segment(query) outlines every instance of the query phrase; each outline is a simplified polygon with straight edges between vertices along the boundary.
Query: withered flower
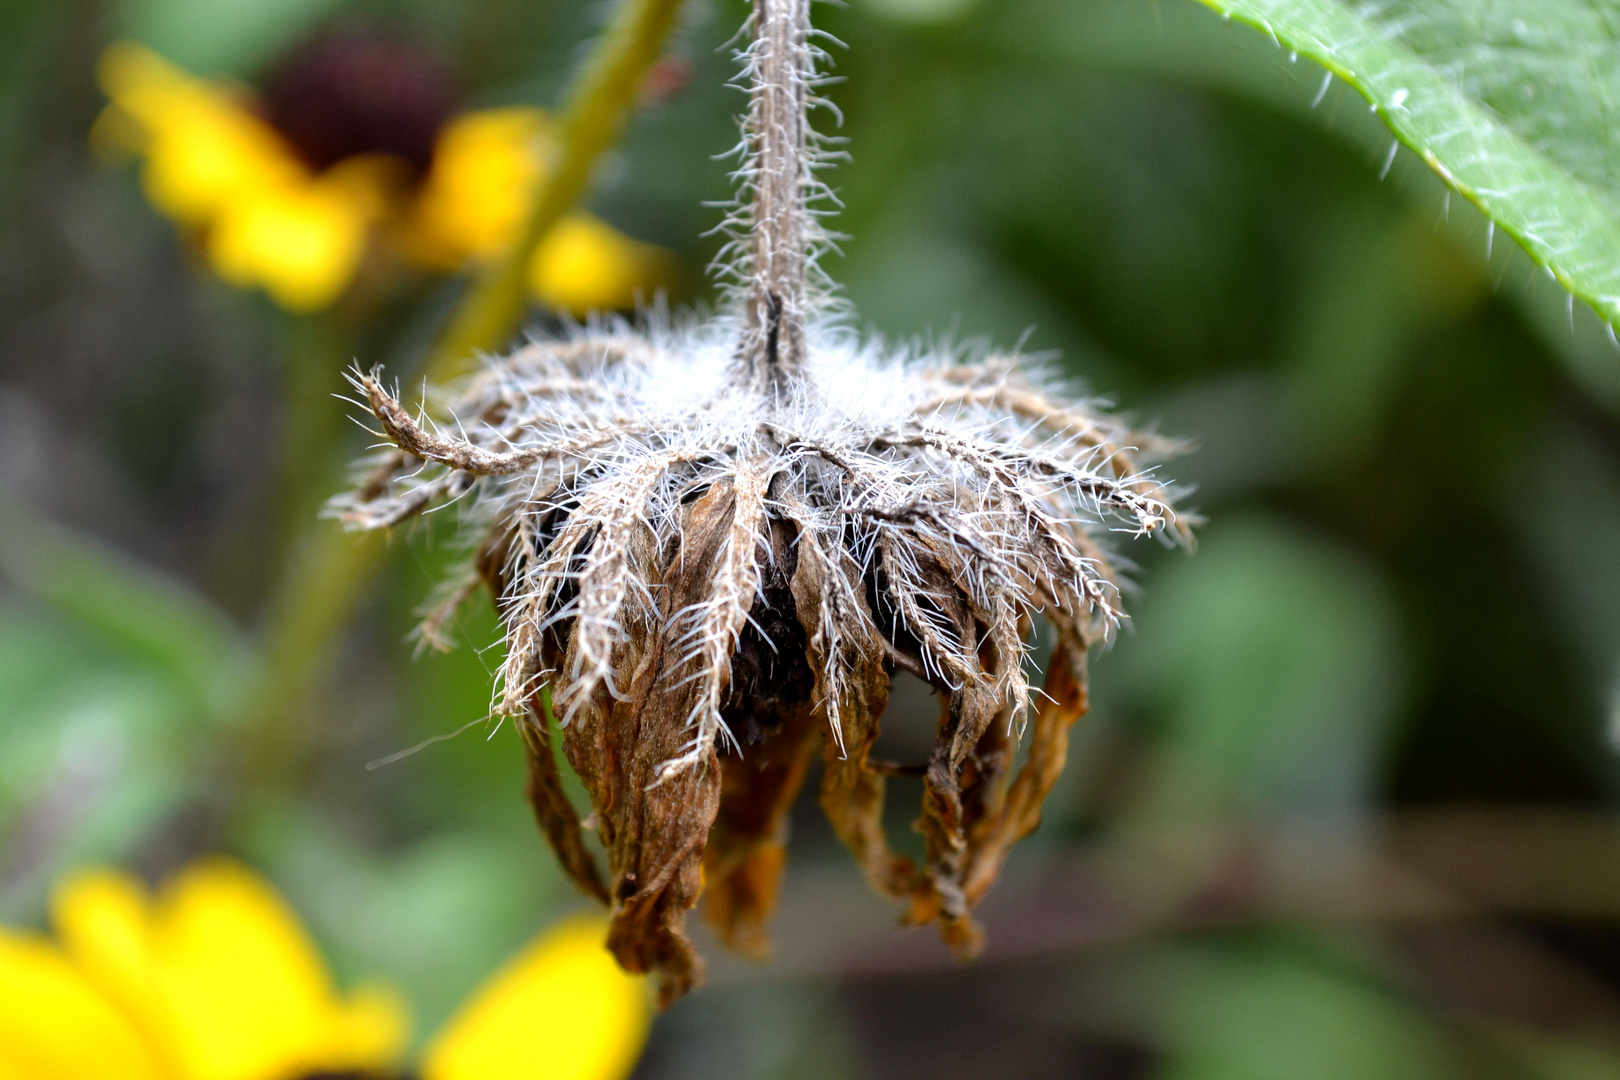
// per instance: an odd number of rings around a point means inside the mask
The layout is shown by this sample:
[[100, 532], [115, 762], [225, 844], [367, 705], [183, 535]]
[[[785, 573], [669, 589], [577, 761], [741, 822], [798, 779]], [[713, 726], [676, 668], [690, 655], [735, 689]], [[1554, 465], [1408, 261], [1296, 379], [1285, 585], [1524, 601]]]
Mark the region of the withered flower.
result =
[[[456, 499], [479, 537], [470, 570], [423, 626], [429, 640], [480, 579], [491, 588], [507, 632], [497, 712], [515, 717], [528, 745], [531, 800], [543, 831], [579, 888], [612, 907], [609, 946], [628, 970], [658, 972], [666, 1004], [700, 979], [701, 965], [683, 929], [701, 894], [706, 915], [729, 945], [758, 954], [783, 867], [785, 816], [820, 751], [822, 808], [877, 892], [905, 903], [908, 923], [938, 923], [946, 941], [963, 956], [980, 946], [971, 910], [992, 884], [1012, 844], [1036, 827], [1042, 803], [1063, 766], [1069, 727], [1086, 709], [1086, 649], [1120, 620], [1119, 591], [1101, 536], [1109, 530], [1187, 538], [1168, 491], [1144, 466], [1170, 447], [1136, 435], [1096, 408], [1054, 397], [1011, 356], [965, 362], [953, 355], [887, 354], [826, 314], [829, 290], [817, 275], [820, 142], [806, 121], [817, 83], [807, 0], [755, 0], [752, 45], [741, 55], [752, 87], [729, 266], [734, 275], [727, 314], [679, 325], [652, 318], [646, 331], [602, 324], [563, 340], [537, 341], [494, 363], [444, 404], [453, 425], [413, 419], [371, 374], [354, 378], [394, 447], [335, 509], [354, 528], [387, 528]], [[871, 757], [893, 675], [910, 671], [937, 690], [943, 707], [930, 760], [910, 768]], [[893, 851], [883, 829], [886, 776], [902, 770], [923, 776], [922, 864]], [[563, 750], [591, 796], [593, 826], [608, 858], [604, 877], [561, 784], [545, 717], [554, 698]], [[1038, 616], [1056, 632], [1043, 693], [1026, 682]]]

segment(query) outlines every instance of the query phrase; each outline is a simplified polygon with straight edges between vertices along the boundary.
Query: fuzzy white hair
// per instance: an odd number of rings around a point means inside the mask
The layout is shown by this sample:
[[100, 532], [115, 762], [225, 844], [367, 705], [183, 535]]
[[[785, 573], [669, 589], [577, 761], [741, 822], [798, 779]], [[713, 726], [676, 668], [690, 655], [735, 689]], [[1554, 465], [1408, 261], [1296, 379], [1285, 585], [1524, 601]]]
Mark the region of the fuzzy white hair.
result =
[[[967, 364], [951, 353], [887, 349], [833, 324], [810, 329], [805, 375], [763, 400], [735, 384], [736, 320], [722, 317], [639, 333], [622, 324], [558, 342], [538, 342], [494, 363], [456, 397], [454, 437], [425, 417], [413, 421], [370, 374], [353, 377], [393, 443], [427, 465], [399, 478], [384, 498], [365, 487], [334, 505], [350, 526], [372, 529], [396, 524], [446, 499], [470, 495], [469, 516], [482, 529], [499, 520], [544, 536], [543, 518], [565, 514], [568, 523], [537, 551], [514, 550], [506, 578], [520, 587], [506, 607], [509, 640], [526, 640], [559, 623], [571, 623], [576, 649], [559, 682], [564, 722], [601, 686], [613, 692], [614, 645], [625, 640], [624, 606], [631, 593], [651, 597], [631, 549], [635, 530], [647, 530], [657, 551], [675, 541], [680, 500], [723, 479], [735, 484], [740, 502], [709, 597], [685, 610], [660, 612], [679, 632], [691, 675], [706, 687], [693, 710], [689, 750], [665, 764], [665, 771], [692, 767], [720, 739], [732, 739], [719, 713], [731, 656], [758, 592], [758, 557], [770, 519], [788, 518], [823, 551], [842, 548], [851, 554], [849, 591], [875, 572], [891, 576], [897, 626], [920, 642], [925, 673], [954, 684], [970, 676], [979, 642], [959, 640], [919, 598], [929, 595], [918, 562], [951, 553], [951, 571], [983, 623], [1011, 651], [997, 675], [997, 690], [1017, 719], [1026, 714], [1030, 691], [1021, 674], [1029, 646], [1015, 629], [1035, 613], [1106, 635], [1122, 618], [1117, 584], [1100, 532], [1186, 536], [1169, 494], [1142, 461], [1163, 456], [1171, 444], [1132, 434], [1092, 404], [1062, 404], [1009, 356]], [[505, 664], [498, 713], [521, 716], [537, 684], [560, 674], [514, 650]], [[828, 641], [833, 670], [825, 673], [830, 736], [839, 742], [838, 643]], [[391, 473], [402, 465], [397, 452], [380, 464]], [[837, 639], [836, 621], [822, 631]]]

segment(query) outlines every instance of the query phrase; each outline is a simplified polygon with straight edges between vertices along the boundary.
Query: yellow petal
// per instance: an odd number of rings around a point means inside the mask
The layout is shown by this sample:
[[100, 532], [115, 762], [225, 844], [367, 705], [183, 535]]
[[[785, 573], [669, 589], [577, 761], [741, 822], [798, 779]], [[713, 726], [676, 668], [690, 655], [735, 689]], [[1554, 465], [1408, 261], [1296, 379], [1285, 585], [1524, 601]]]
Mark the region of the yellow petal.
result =
[[458, 267], [470, 258], [485, 259], [498, 255], [515, 243], [534, 187], [544, 173], [545, 156], [551, 140], [550, 123], [544, 111], [528, 108], [507, 108], [466, 113], [452, 120], [437, 137], [431, 171], [418, 198], [406, 250], [415, 261], [447, 269]]
[[56, 885], [52, 897], [52, 921], [63, 950], [85, 976], [136, 1021], [151, 1030], [159, 1023], [161, 1013], [154, 998], [149, 941], [150, 930], [147, 896], [142, 884], [126, 874], [106, 869], [93, 869], [71, 874]]
[[550, 307], [580, 317], [597, 310], [626, 310], [634, 307], [639, 296], [648, 300], [659, 287], [669, 285], [673, 258], [666, 250], [632, 240], [588, 213], [575, 213], [559, 221], [535, 251], [529, 269], [529, 284], [535, 296]]
[[209, 237], [208, 253], [215, 270], [224, 280], [242, 287], [263, 286], [280, 306], [297, 313], [322, 309], [338, 297], [351, 281], [363, 257], [371, 213], [370, 207], [343, 185], [312, 183], [277, 187], [238, 201], [222, 210]]
[[245, 868], [222, 860], [191, 866], [169, 885], [155, 908], [153, 948], [154, 979], [168, 1012], [173, 1052], [189, 1080], [264, 1080], [305, 1070], [353, 1068], [345, 1042], [351, 1026], [318, 953], [294, 914], [266, 882]]
[[125, 105], [138, 99], [143, 94], [158, 91], [175, 92], [191, 87], [196, 82], [151, 50], [135, 42], [121, 41], [109, 45], [103, 52], [97, 64], [97, 78], [103, 90], [113, 101]]
[[[225, 207], [266, 188], [308, 178], [308, 172], [278, 133], [222, 88], [190, 77], [142, 46], [122, 42], [105, 50], [99, 68], [100, 81], [124, 121], [121, 141], [140, 144], [147, 157], [143, 181], [149, 200], [164, 213], [186, 224], [204, 225]], [[110, 122], [97, 127], [115, 131], [121, 127]]]
[[142, 183], [149, 199], [160, 211], [183, 223], [203, 225], [223, 211], [258, 192], [307, 176], [307, 171], [271, 137], [262, 132], [252, 120], [208, 105], [196, 108], [176, 109], [161, 128], [151, 131]]
[[650, 1022], [650, 1006], [643, 980], [624, 974], [604, 946], [606, 924], [594, 917], [568, 920], [541, 936], [484, 985], [428, 1047], [424, 1061], [423, 1080], [542, 1080], [623, 1080], [639, 1056]]
[[15, 1077], [19, 1080], [161, 1080], [162, 1075], [152, 1052], [130, 1020], [102, 995], [52, 946], [44, 940], [0, 930], [0, 1077]]
[[337, 1011], [333, 1056], [355, 1070], [383, 1072], [400, 1061], [409, 1036], [409, 1009], [401, 995], [391, 986], [379, 982], [358, 986]]

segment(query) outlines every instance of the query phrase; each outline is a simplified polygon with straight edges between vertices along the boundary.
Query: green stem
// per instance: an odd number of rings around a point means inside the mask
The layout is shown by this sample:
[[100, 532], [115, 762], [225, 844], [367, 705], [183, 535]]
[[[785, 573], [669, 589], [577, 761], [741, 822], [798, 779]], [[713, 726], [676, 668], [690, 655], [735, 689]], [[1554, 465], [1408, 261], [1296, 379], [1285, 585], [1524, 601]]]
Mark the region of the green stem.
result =
[[347, 444], [345, 409], [334, 396], [345, 389], [341, 371], [352, 360], [357, 319], [339, 309], [304, 318], [287, 318], [279, 488], [277, 495], [278, 555], [284, 556], [306, 531], [306, 524], [318, 511], [340, 471], [339, 460]]
[[324, 522], [306, 531], [291, 551], [287, 567], [272, 602], [260, 646], [263, 662], [261, 683], [250, 694], [245, 709], [240, 777], [251, 786], [278, 786], [296, 780], [306, 767], [306, 753], [319, 741], [312, 727], [311, 699], [331, 675], [337, 656], [339, 639], [382, 566], [386, 543], [382, 536], [353, 537], [341, 532], [335, 525]]
[[236, 717], [241, 726], [235, 779], [253, 786], [285, 782], [303, 769], [303, 754], [311, 745], [309, 701], [330, 674], [338, 638], [380, 567], [382, 543], [357, 543], [330, 523], [316, 520], [321, 503], [340, 482], [350, 450], [344, 404], [335, 396], [343, 390], [342, 367], [351, 359], [357, 326], [371, 313], [339, 307], [317, 316], [289, 319], [284, 392], [283, 453], [278, 504], [281, 531], [275, 551], [281, 570], [270, 598], [258, 644], [261, 662], [254, 684], [246, 688]]
[[502, 347], [517, 328], [527, 307], [526, 271], [534, 252], [554, 224], [573, 206], [583, 192], [599, 156], [619, 138], [633, 110], [645, 73], [659, 56], [683, 0], [624, 0], [573, 84], [565, 104], [561, 124], [560, 150], [538, 191], [518, 243], [479, 276], [436, 345], [425, 369], [430, 381], [439, 382], [457, 375], [477, 351]]

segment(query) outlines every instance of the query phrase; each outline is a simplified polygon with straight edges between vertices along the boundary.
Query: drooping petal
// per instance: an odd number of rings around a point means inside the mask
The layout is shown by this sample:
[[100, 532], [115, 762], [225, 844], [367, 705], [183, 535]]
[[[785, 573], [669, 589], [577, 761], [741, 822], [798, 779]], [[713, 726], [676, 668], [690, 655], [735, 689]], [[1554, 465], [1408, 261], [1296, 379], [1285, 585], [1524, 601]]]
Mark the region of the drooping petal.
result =
[[[524, 107], [468, 112], [448, 124], [437, 140], [433, 165], [402, 238], [404, 253], [416, 262], [441, 269], [456, 269], [470, 260], [486, 260], [498, 256], [517, 242], [535, 185], [545, 177], [546, 150], [553, 140], [551, 119], [542, 111]], [[672, 285], [674, 258], [667, 250], [631, 239], [587, 213], [572, 213], [558, 222], [536, 250], [527, 271], [532, 294], [551, 307], [581, 317], [592, 310], [624, 310], [634, 306], [638, 293], [650, 299], [655, 290]]]
[[306, 170], [278, 134], [225, 91], [184, 73], [144, 47], [126, 42], [110, 46], [101, 59], [97, 74], [115, 109], [131, 122], [126, 128], [147, 158], [142, 182], [152, 203], [167, 215], [186, 224], [205, 225], [224, 208], [256, 192], [308, 176]]
[[126, 1080], [165, 1080], [153, 1051], [131, 1020], [89, 982], [55, 947], [40, 938], [0, 930], [0, 1078], [22, 1080], [104, 1080], [110, 1076]]
[[208, 258], [223, 279], [240, 287], [263, 287], [280, 306], [298, 312], [318, 310], [333, 301], [351, 281], [364, 252], [369, 226], [381, 211], [383, 191], [368, 156], [354, 158], [317, 176], [302, 162], [284, 138], [224, 88], [187, 75], [144, 47], [122, 42], [105, 51], [99, 68], [101, 81], [113, 104], [97, 126], [101, 139], [144, 154], [143, 184], [153, 205], [176, 221], [206, 230]]
[[426, 265], [455, 270], [469, 259], [488, 259], [499, 255], [516, 241], [532, 189], [544, 174], [544, 149], [550, 138], [550, 121], [542, 111], [529, 108], [507, 108], [466, 113], [448, 124], [437, 138], [432, 169], [419, 196], [406, 241], [407, 255]]
[[564, 922], [540, 937], [483, 986], [427, 1048], [423, 1071], [424, 1080], [542, 1080], [622, 1080], [637, 1059], [650, 1023], [650, 1004], [643, 980], [624, 974], [604, 945], [605, 925], [599, 918], [580, 918]]

